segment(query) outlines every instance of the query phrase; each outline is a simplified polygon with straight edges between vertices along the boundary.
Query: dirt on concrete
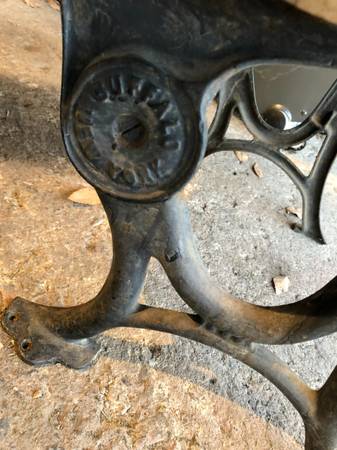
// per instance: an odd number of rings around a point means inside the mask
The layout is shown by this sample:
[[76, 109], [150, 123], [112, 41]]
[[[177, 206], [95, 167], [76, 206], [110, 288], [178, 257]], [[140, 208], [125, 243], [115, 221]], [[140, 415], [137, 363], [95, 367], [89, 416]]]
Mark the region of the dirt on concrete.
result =
[[[89, 449], [224, 450], [286, 450], [303, 448], [303, 424], [293, 408], [275, 388], [258, 374], [216, 351], [186, 340], [148, 331], [114, 330], [101, 337], [103, 352], [96, 365], [86, 371], [78, 372], [59, 366], [36, 368], [28, 366], [18, 359], [6, 334], [0, 331], [0, 449], [37, 450], [54, 449], [79, 450]], [[47, 305], [69, 306], [85, 302], [98, 292], [108, 272], [112, 254], [108, 224], [101, 206], [80, 206], [68, 200], [70, 193], [86, 185], [67, 160], [60, 137], [59, 120], [59, 102], [61, 59], [61, 29], [59, 13], [40, 0], [33, 9], [19, 0], [0, 0], [0, 296], [1, 310], [16, 295]], [[336, 178], [331, 178], [327, 186], [323, 209], [324, 231], [330, 245], [323, 247], [292, 231], [284, 208], [301, 206], [299, 195], [286, 176], [268, 162], [252, 157], [241, 164], [233, 154], [209, 157], [186, 191], [202, 256], [213, 277], [227, 290], [254, 303], [274, 305], [296, 300], [315, 291], [335, 276], [337, 235], [336, 228]], [[274, 350], [312, 386], [319, 387], [337, 363], [336, 340], [335, 336], [317, 342]], [[148, 304], [187, 310], [185, 306], [174, 292], [158, 264], [153, 261], [142, 299]], [[276, 298], [271, 280], [277, 275], [287, 275], [291, 283], [289, 292]], [[259, 179], [251, 169], [257, 161], [264, 175]], [[306, 150], [309, 157], [317, 151], [317, 142]]]

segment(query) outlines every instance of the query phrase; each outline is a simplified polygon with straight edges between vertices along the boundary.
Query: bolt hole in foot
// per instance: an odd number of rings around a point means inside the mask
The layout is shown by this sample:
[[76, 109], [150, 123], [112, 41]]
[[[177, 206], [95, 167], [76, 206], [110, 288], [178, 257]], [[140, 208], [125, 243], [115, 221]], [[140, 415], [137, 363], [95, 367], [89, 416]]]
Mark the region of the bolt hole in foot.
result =
[[10, 322], [14, 322], [18, 319], [16, 315], [14, 314], [10, 314], [8, 317], [8, 321]]
[[32, 347], [32, 343], [31, 339], [24, 339], [21, 343], [21, 349], [26, 352], [30, 350]]

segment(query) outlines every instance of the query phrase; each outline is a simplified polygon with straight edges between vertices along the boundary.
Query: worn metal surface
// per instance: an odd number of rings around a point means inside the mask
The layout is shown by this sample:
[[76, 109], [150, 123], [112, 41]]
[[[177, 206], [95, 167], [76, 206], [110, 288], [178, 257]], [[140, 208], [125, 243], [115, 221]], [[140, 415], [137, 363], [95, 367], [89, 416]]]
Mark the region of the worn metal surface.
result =
[[[203, 156], [222, 151], [242, 149], [268, 158], [287, 173], [301, 192], [304, 203], [303, 232], [319, 242], [323, 242], [319, 221], [319, 208], [324, 182], [335, 156], [337, 90], [335, 85], [314, 112], [297, 128], [283, 132], [266, 125], [257, 111], [251, 81], [251, 65], [268, 61], [306, 63], [330, 67], [337, 65], [337, 28], [298, 11], [280, 1], [210, 1], [111, 1], [72, 0], [63, 2], [64, 46], [64, 65], [61, 114], [64, 142], [71, 160], [80, 173], [95, 186], [107, 213], [113, 236], [114, 259], [109, 276], [100, 293], [86, 304], [70, 308], [53, 308], [34, 304], [20, 298], [15, 299], [4, 313], [3, 326], [16, 341], [17, 351], [21, 358], [32, 364], [61, 363], [74, 368], [86, 367], [100, 352], [93, 338], [102, 331], [115, 327], [147, 328], [183, 336], [213, 347], [232, 356], [257, 370], [276, 385], [294, 405], [303, 418], [307, 433], [306, 449], [331, 450], [337, 447], [337, 369], [320, 391], [312, 390], [280, 360], [255, 344], [286, 344], [308, 341], [337, 331], [337, 278], [315, 294], [299, 302], [281, 307], [260, 307], [232, 297], [214, 285], [202, 263], [195, 246], [186, 205], [179, 191], [191, 178]], [[138, 304], [151, 256], [160, 262], [175, 289], [197, 315], [190, 315]], [[281, 151], [322, 132], [326, 134], [326, 139], [309, 176], [305, 176]], [[230, 117], [236, 108], [253, 137], [252, 141], [228, 140], [225, 136]], [[218, 108], [214, 121], [208, 132], [205, 120], [206, 107], [213, 98], [217, 98]]]

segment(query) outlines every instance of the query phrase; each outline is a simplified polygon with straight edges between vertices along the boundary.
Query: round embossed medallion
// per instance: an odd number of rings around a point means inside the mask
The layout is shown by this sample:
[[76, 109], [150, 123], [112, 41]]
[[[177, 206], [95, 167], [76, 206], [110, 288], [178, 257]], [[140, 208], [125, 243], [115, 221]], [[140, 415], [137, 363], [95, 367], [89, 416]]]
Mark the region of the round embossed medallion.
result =
[[163, 199], [180, 189], [191, 177], [202, 155], [201, 138], [195, 113], [190, 101], [182, 90], [171, 80], [161, 75], [153, 67], [137, 62], [105, 61], [89, 68], [80, 79], [75, 88], [64, 122], [64, 135], [68, 153], [72, 161], [82, 175], [96, 187], [112, 195], [126, 199], [144, 201]]

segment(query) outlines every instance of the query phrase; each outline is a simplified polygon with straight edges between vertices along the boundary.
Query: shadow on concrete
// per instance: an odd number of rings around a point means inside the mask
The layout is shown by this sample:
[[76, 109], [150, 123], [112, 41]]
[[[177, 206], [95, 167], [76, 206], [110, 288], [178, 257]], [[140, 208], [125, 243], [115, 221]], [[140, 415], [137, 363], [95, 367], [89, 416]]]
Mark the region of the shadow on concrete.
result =
[[26, 161], [30, 164], [37, 164], [44, 167], [52, 168], [58, 158], [62, 158], [66, 163], [66, 156], [60, 132], [59, 110], [60, 96], [58, 92], [40, 87], [36, 88], [5, 77], [0, 77], [0, 161], [13, 160]]

